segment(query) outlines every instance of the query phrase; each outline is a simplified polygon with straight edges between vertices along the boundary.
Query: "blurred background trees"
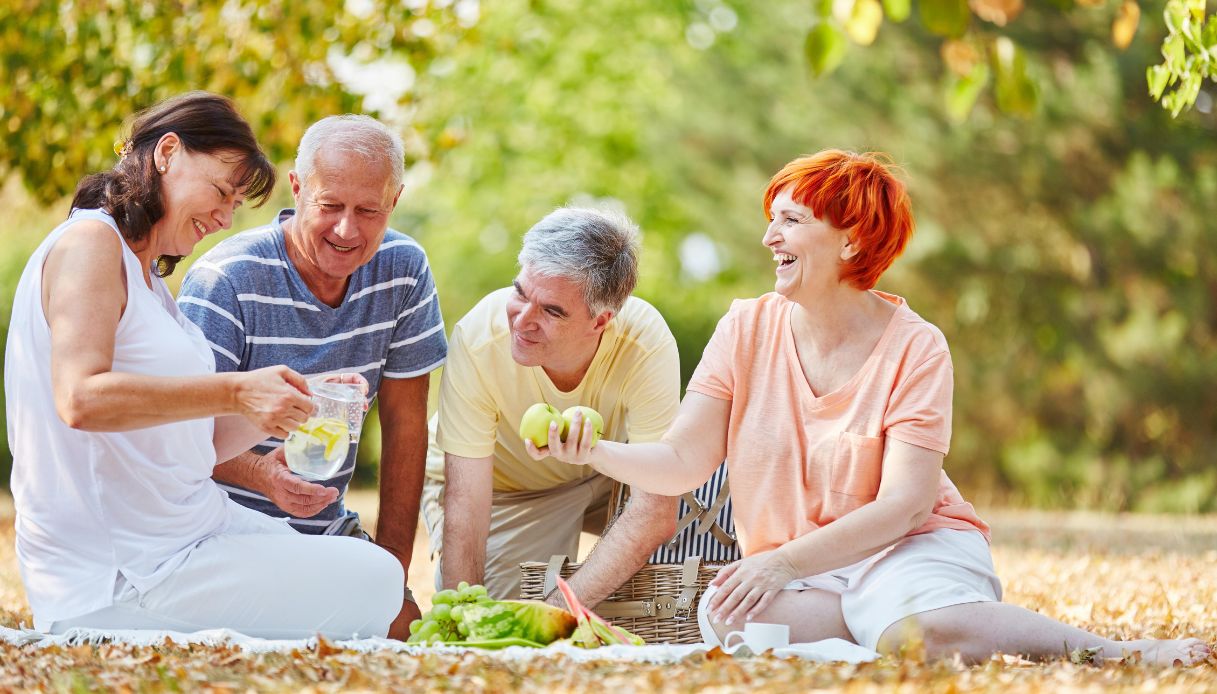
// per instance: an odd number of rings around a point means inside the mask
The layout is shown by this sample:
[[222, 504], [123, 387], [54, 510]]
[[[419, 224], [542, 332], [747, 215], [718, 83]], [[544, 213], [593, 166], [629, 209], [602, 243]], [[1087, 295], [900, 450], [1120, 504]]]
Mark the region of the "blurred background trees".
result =
[[[13, 286], [31, 248], [65, 213], [63, 197], [83, 174], [108, 166], [125, 117], [160, 98], [196, 87], [235, 97], [271, 153], [288, 168], [300, 132], [319, 116], [346, 111], [369, 112], [400, 128], [407, 142], [407, 190], [392, 223], [428, 248], [449, 327], [485, 293], [511, 281], [520, 235], [553, 207], [568, 203], [616, 206], [636, 219], [645, 231], [641, 295], [661, 309], [677, 337], [686, 379], [729, 301], [772, 289], [772, 261], [759, 244], [765, 223], [759, 197], [770, 175], [792, 157], [827, 147], [889, 151], [902, 166], [913, 195], [919, 229], [907, 253], [880, 283], [945, 331], [956, 365], [955, 437], [946, 468], [972, 499], [1029, 505], [1188, 511], [1217, 511], [1216, 400], [1208, 395], [1217, 378], [1217, 122], [1206, 72], [1176, 119], [1149, 95], [1154, 66], [1204, 71], [1200, 40], [1184, 40], [1183, 64], [1164, 57], [1164, 42], [1186, 33], [1165, 14], [1167, 3], [1141, 2], [1134, 23], [1123, 0], [922, 2], [681, 0], [671, 2], [555, 0], [348, 2], [231, 0], [223, 6], [112, 0], [61, 4], [29, 2], [0, 10], [2, 172], [7, 174], [0, 281], [5, 324]], [[237, 228], [265, 223], [274, 210], [243, 211]], [[1204, 39], [1208, 30], [1188, 13], [1188, 31]], [[825, 26], [833, 31], [829, 53], [818, 52]], [[365, 471], [378, 456], [365, 437]], [[269, 207], [291, 204], [284, 186]], [[1165, 95], [1185, 87], [1189, 71]]]
[[[943, 94], [947, 110], [956, 121], [966, 117], [978, 98], [991, 84], [997, 106], [1007, 114], [1026, 114], [1036, 109], [1038, 90], [1023, 45], [1040, 48], [1038, 38], [1065, 25], [1091, 25], [1109, 23], [1111, 44], [1120, 51], [1128, 48], [1141, 25], [1142, 5], [1136, 0], [1050, 0], [1042, 4], [1036, 20], [1014, 23], [1026, 9], [1024, 0], [918, 0], [917, 16], [923, 28], [941, 38], [940, 51], [947, 77]], [[1163, 9], [1150, 3], [1150, 10], [1161, 13], [1167, 32], [1160, 45], [1162, 63], [1146, 69], [1148, 92], [1175, 116], [1195, 104], [1205, 79], [1217, 78], [1217, 16], [1206, 15], [1206, 0], [1169, 0]], [[832, 72], [846, 57], [847, 40], [862, 47], [872, 44], [884, 23], [904, 23], [912, 14], [912, 0], [813, 0], [814, 18], [805, 43], [809, 67], [816, 76]]]

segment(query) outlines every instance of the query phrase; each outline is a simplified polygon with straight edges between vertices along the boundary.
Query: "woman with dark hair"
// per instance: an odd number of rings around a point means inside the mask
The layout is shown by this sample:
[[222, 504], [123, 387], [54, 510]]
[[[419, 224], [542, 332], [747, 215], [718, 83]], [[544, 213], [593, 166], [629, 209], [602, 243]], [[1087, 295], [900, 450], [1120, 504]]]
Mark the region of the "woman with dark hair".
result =
[[286, 367], [216, 375], [212, 351], [201, 332], [180, 313], [162, 277], [205, 236], [230, 226], [234, 210], [246, 199], [262, 203], [273, 189], [275, 173], [246, 122], [226, 98], [196, 91], [161, 103], [137, 116], [114, 169], [85, 178], [78, 187], [68, 219], [51, 232], [27, 263], [15, 295], [6, 354], [5, 385], [19, 564], [37, 629], [57, 634], [69, 628], [198, 630], [221, 627], [268, 638], [383, 636], [400, 607], [404, 582], [400, 563], [380, 547], [350, 538], [302, 536], [282, 522], [236, 505], [211, 481], [212, 467], [271, 435], [283, 437], [306, 420], [312, 408], [305, 379]]
[[609, 442], [591, 446], [590, 424], [563, 443], [552, 427], [547, 450], [530, 446], [530, 453], [585, 465], [654, 494], [676, 495], [697, 487], [726, 458], [743, 559], [723, 568], [704, 595], [698, 614], [704, 639], [713, 645], [742, 621], [788, 624], [792, 641], [809, 642], [837, 636], [883, 652], [895, 652], [912, 641], [921, 641], [930, 656], [982, 661], [999, 652], [1039, 658], [1061, 657], [1076, 649], [1093, 649], [1100, 659], [1138, 650], [1148, 662], [1194, 664], [1206, 658], [1210, 649], [1198, 639], [1113, 641], [1004, 602], [989, 550], [989, 529], [942, 470], [951, 434], [953, 372], [943, 333], [915, 313], [901, 297], [873, 290], [874, 284], [903, 250], [913, 231], [912, 208], [904, 188], [882, 156], [828, 150], [792, 161], [773, 177], [763, 200], [769, 222], [762, 241], [776, 264], [775, 292], [734, 304], [719, 324], [689, 384], [677, 418], [661, 443], [631, 445]]

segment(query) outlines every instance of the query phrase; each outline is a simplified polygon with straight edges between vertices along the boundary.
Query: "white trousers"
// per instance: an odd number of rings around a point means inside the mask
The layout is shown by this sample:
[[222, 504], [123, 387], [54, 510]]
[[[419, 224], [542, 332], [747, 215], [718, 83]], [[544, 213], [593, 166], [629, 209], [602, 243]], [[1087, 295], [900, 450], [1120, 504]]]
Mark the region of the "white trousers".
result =
[[387, 635], [388, 627], [402, 607], [405, 579], [400, 562], [385, 550], [361, 538], [300, 535], [283, 522], [231, 503], [233, 519], [227, 532], [203, 540], [190, 553], [184, 563], [163, 582], [141, 595], [120, 574], [115, 589], [115, 601], [111, 606], [86, 615], [52, 623], [50, 633], [61, 633], [72, 627], [112, 630], [140, 629], [191, 632], [225, 627], [252, 637], [271, 639], [302, 639], [321, 634], [333, 640]]
[[[851, 565], [817, 575], [792, 581], [783, 590], [821, 590], [840, 595], [842, 616], [856, 643], [874, 651], [887, 628], [906, 617], [954, 605], [981, 602], [1000, 602], [1003, 590], [994, 568], [988, 543], [979, 531], [939, 529], [927, 533], [907, 536], [890, 547]], [[721, 645], [706, 612], [709, 600], [718, 590], [712, 586], [706, 589], [699, 603], [698, 618], [703, 640], [710, 645]]]

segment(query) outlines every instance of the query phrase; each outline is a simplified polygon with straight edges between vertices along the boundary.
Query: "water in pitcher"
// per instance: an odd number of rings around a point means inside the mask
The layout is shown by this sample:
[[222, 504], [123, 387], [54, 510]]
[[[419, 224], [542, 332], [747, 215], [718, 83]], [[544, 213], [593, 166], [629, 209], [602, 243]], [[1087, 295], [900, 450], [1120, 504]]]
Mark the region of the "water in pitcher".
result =
[[346, 458], [350, 444], [350, 435], [346, 420], [333, 417], [312, 417], [299, 429], [291, 433], [284, 444], [285, 454], [288, 467], [302, 477], [313, 480], [329, 480], [341, 467]]

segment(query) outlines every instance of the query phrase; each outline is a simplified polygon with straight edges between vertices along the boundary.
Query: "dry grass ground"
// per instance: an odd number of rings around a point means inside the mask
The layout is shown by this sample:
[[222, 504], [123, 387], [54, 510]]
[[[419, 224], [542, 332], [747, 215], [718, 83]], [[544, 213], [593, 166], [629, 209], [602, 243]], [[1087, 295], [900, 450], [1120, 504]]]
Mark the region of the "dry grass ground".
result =
[[[1061, 661], [1034, 665], [1006, 658], [973, 668], [951, 663], [926, 664], [911, 656], [862, 666], [830, 666], [768, 658], [693, 658], [677, 665], [575, 664], [557, 657], [516, 664], [473, 655], [412, 657], [398, 654], [363, 655], [345, 652], [252, 655], [221, 648], [136, 648], [109, 646], [34, 651], [0, 645], [0, 689], [161, 691], [200, 690], [257, 690], [562, 691], [805, 691], [810, 690], [936, 692], [1006, 690], [1055, 692], [1062, 691], [1217, 691], [1217, 660], [1189, 669], [1155, 668], [1132, 662], [1114, 663], [1102, 668]], [[1009, 601], [1114, 637], [1195, 635], [1217, 643], [1217, 518], [1138, 517], [1063, 513], [996, 512], [987, 514], [995, 528], [994, 553]], [[13, 626], [29, 619], [12, 550], [11, 506], [0, 496], [0, 625]], [[420, 537], [410, 583], [426, 604], [432, 591], [425, 538]], [[366, 516], [374, 515], [375, 495], [361, 494], [352, 503]]]

